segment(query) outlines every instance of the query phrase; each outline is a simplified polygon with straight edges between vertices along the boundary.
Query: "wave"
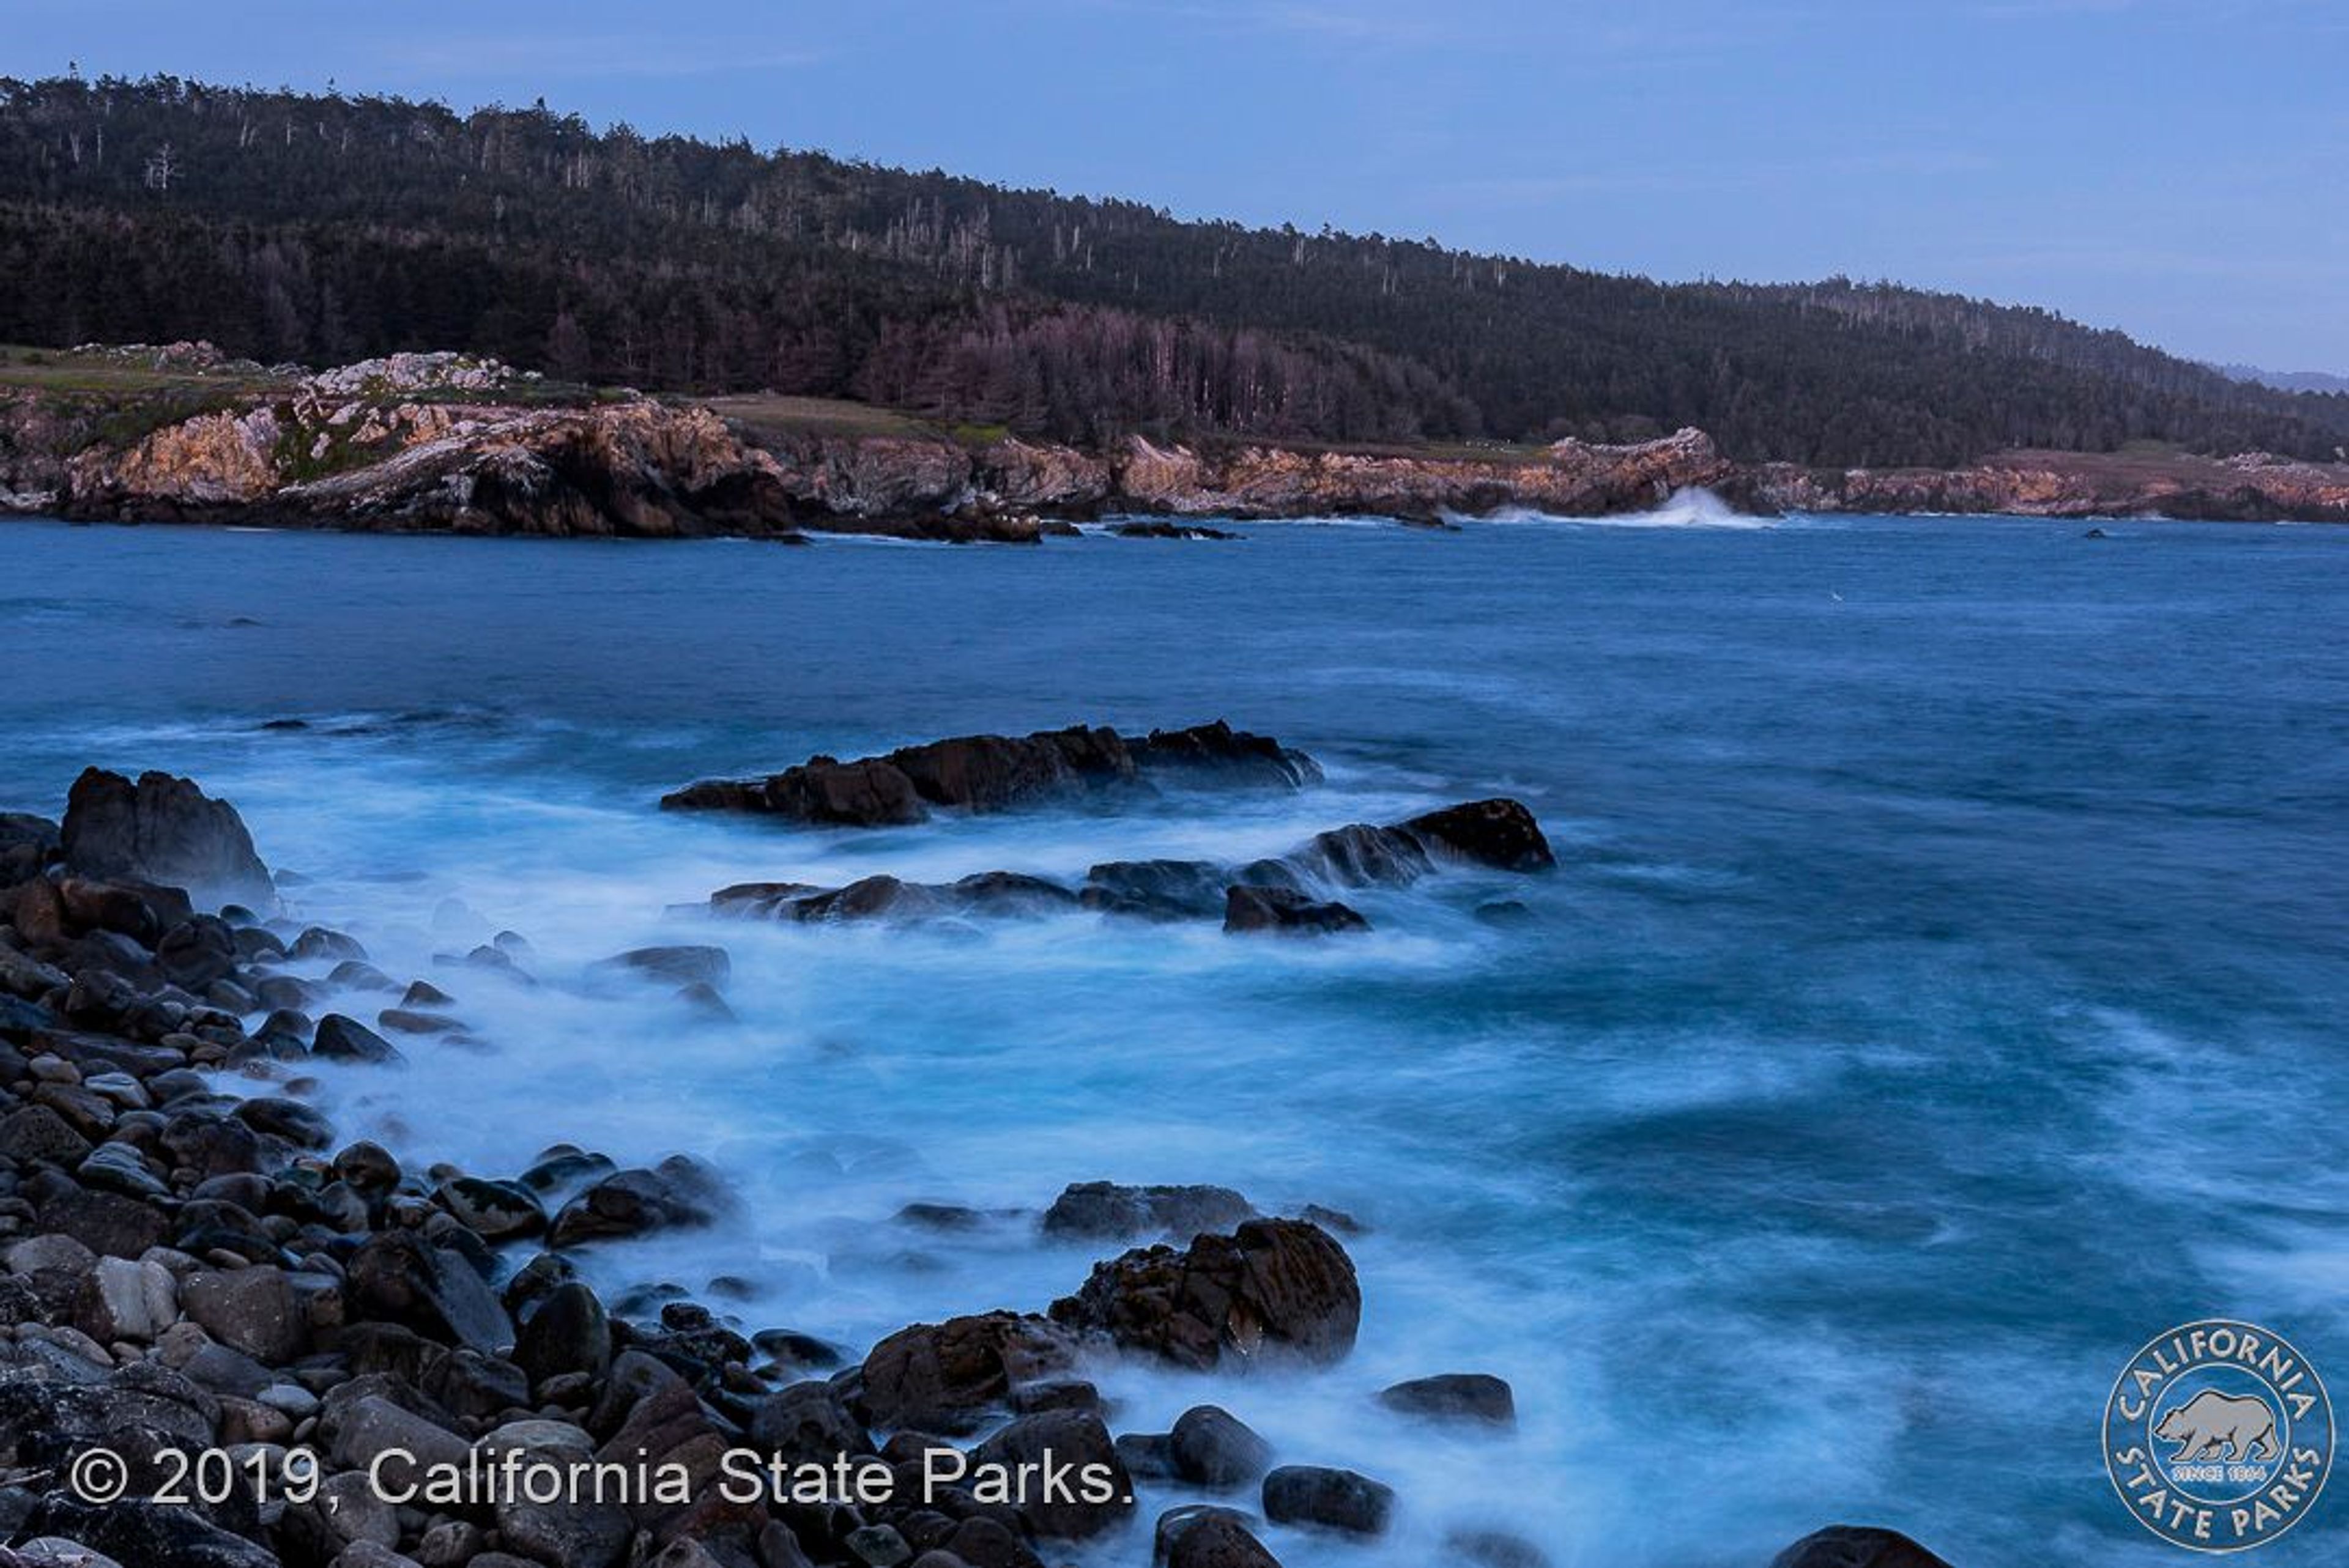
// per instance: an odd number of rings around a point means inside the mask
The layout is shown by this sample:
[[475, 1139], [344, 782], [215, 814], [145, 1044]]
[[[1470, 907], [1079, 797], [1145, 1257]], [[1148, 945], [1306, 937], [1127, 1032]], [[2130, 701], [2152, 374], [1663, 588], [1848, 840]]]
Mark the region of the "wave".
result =
[[1716, 492], [1702, 487], [1684, 487], [1674, 491], [1661, 505], [1646, 511], [1599, 516], [1566, 516], [1525, 507], [1506, 508], [1477, 517], [1456, 517], [1447, 513], [1446, 520], [1457, 523], [1543, 524], [1577, 527], [1632, 528], [1692, 528], [1744, 531], [1776, 529], [1782, 520], [1740, 512]]

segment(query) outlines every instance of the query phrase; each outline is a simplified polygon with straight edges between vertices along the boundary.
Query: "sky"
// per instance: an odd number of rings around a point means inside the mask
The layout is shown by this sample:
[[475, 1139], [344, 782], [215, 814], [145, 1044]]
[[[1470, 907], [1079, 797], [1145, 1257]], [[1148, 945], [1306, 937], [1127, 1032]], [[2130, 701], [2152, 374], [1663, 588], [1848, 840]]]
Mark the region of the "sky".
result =
[[319, 5], [311, 0], [0, 0], [0, 75], [148, 74], [440, 98], [458, 108], [538, 99], [595, 121], [804, 148], [1074, 193], [1131, 197], [1189, 216], [1436, 239], [1455, 246], [1664, 278], [1883, 278], [2048, 307], [2200, 359], [2349, 374], [2349, 0], [495, 0]]

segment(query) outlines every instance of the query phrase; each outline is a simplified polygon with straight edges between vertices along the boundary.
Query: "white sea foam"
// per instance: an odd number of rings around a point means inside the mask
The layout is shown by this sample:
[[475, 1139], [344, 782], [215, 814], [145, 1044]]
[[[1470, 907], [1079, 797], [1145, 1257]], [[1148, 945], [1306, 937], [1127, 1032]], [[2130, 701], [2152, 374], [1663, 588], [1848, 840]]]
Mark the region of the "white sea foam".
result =
[[1783, 520], [1739, 512], [1715, 492], [1702, 487], [1686, 487], [1677, 490], [1661, 504], [1649, 511], [1598, 516], [1565, 516], [1523, 507], [1504, 508], [1479, 517], [1446, 517], [1462, 524], [1487, 523], [1601, 528], [1689, 528], [1727, 530], [1767, 530], [1778, 527]]

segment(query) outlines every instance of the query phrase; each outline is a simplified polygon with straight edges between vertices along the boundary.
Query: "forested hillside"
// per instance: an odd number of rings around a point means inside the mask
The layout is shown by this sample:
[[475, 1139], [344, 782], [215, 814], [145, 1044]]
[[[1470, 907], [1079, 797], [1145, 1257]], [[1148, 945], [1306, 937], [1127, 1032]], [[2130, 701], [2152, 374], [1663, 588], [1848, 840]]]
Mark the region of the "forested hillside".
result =
[[1183, 222], [1142, 205], [1001, 189], [968, 180], [589, 126], [543, 108], [457, 113], [437, 104], [219, 88], [178, 80], [0, 82], [0, 340], [52, 344], [206, 337], [240, 355], [326, 363], [398, 348], [463, 347], [575, 377], [699, 391], [754, 389], [852, 397], [1079, 441], [1132, 429], [1366, 442], [1640, 437], [1693, 423], [1737, 456], [1822, 464], [1952, 464], [2002, 447], [2109, 450], [2136, 440], [2328, 458], [2349, 438], [2349, 398], [2264, 388], [2039, 311], [1839, 280], [1813, 285], [1665, 284], [1396, 240]]

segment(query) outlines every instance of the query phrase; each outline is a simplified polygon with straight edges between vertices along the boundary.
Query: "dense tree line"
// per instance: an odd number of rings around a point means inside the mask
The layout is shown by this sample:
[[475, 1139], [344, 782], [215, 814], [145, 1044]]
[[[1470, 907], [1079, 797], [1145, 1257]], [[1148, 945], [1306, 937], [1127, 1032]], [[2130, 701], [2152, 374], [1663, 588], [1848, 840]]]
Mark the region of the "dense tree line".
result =
[[1067, 438], [1132, 428], [1371, 440], [1642, 435], [1695, 423], [1739, 454], [1825, 464], [1954, 463], [2007, 445], [2107, 450], [2137, 438], [2325, 458], [2349, 438], [2349, 399], [2259, 387], [2051, 314], [1882, 285], [1677, 285], [1448, 250], [1433, 242], [1181, 222], [1138, 204], [1001, 189], [965, 179], [589, 126], [541, 107], [458, 114], [437, 103], [221, 88], [163, 79], [0, 81], [0, 337], [38, 342], [203, 336], [261, 358], [326, 361], [399, 347], [461, 346], [584, 378], [704, 390], [756, 388], [855, 397]]

